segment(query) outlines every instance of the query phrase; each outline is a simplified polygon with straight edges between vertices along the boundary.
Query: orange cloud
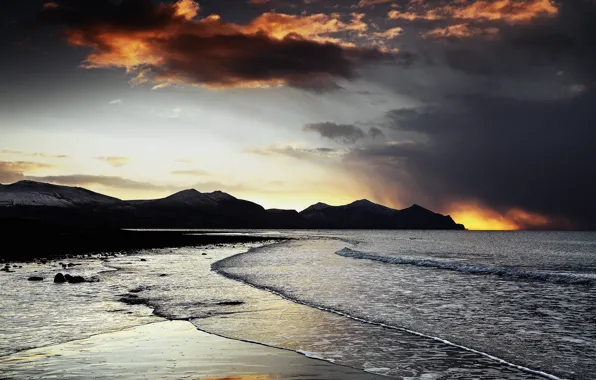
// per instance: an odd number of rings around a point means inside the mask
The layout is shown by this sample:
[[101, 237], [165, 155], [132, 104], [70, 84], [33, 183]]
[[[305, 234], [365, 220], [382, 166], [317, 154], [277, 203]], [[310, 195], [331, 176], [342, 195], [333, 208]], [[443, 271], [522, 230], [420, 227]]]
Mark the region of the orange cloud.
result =
[[486, 1], [479, 0], [463, 8], [454, 8], [451, 12], [454, 18], [477, 20], [477, 19], [496, 20], [503, 20], [512, 23], [523, 22], [527, 22], [537, 17], [546, 16], [552, 17], [558, 14], [558, 8], [553, 5], [550, 0], [526, 0], [522, 1], [508, 0]]
[[431, 20], [452, 19], [471, 20], [480, 21], [485, 20], [498, 20], [510, 23], [521, 23], [528, 22], [539, 17], [552, 17], [558, 14], [558, 8], [549, 0], [496, 0], [492, 1], [480, 0], [474, 1], [470, 3], [465, 0], [431, 9], [425, 7], [421, 10], [416, 10], [416, 4], [405, 12], [393, 10], [388, 13], [388, 18], [393, 19], [418, 20], [416, 19]]
[[465, 38], [475, 36], [483, 36], [491, 38], [497, 37], [499, 33], [499, 28], [483, 28], [471, 27], [467, 24], [458, 24], [454, 25], [448, 26], [444, 28], [437, 28], [430, 31], [421, 35], [425, 38], [433, 38], [438, 39], [445, 38], [449, 39], [456, 38]]
[[199, 4], [191, 0], [179, 0], [174, 6], [176, 10], [174, 14], [176, 16], [185, 18], [187, 20], [191, 20], [198, 16], [199, 10], [200, 9]]
[[349, 79], [357, 75], [356, 68], [359, 63], [380, 59], [383, 55], [375, 49], [363, 49], [339, 38], [337, 33], [361, 33], [368, 28], [361, 14], [354, 14], [350, 22], [342, 22], [337, 15], [316, 14], [301, 16], [273, 13], [266, 13], [243, 25], [225, 22], [217, 14], [199, 18], [199, 5], [191, 0], [180, 0], [173, 4], [156, 5], [150, 0], [140, 0], [135, 2], [126, 2], [127, 7], [109, 2], [82, 2], [70, 7], [45, 8], [40, 15], [40, 21], [66, 26], [65, 37], [72, 46], [90, 47], [92, 50], [83, 64], [84, 68], [123, 68], [134, 76], [132, 82], [137, 84], [152, 81], [157, 83], [188, 83], [216, 88], [227, 87], [263, 87], [288, 85], [303, 87], [324, 85], [334, 78]]

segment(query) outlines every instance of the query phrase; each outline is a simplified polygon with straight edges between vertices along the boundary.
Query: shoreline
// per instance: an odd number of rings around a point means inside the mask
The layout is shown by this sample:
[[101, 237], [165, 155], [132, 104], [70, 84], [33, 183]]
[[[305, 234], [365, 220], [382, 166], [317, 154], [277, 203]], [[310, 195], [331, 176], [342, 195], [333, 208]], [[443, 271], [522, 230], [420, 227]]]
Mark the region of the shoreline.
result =
[[0, 360], [2, 379], [30, 379], [48, 376], [71, 380], [86, 379], [135, 379], [141, 377], [148, 379], [178, 379], [183, 378], [253, 380], [278, 379], [296, 380], [305, 378], [339, 380], [343, 379], [366, 380], [380, 380], [386, 377], [308, 357], [297, 352], [226, 338], [200, 330], [188, 321], [161, 321], [109, 333], [97, 334], [85, 339], [18, 352]]
[[123, 253], [133, 253], [140, 250], [151, 249], [191, 247], [214, 245], [252, 243], [272, 241], [285, 241], [291, 239], [272, 236], [265, 236], [221, 234], [212, 231], [207, 233], [203, 231], [190, 233], [184, 230], [176, 231], [166, 230], [158, 231], [150, 230], [146, 231], [111, 229], [92, 229], [84, 228], [63, 230], [59, 229], [30, 229], [18, 227], [14, 228], [2, 229], [6, 236], [35, 236], [35, 239], [22, 239], [18, 241], [8, 238], [6, 243], [11, 243], [19, 249], [3, 250], [0, 254], [0, 263], [19, 262], [31, 262], [37, 260], [53, 260], [93, 254], [109, 255], [116, 252]]
[[[159, 273], [169, 273], [166, 279], [173, 278], [171, 279], [179, 278], [183, 273], [187, 273], [187, 268], [181, 267], [175, 268], [171, 266], [174, 261], [179, 261], [176, 253], [172, 256], [169, 254], [176, 252], [173, 250], [166, 249], [162, 251], [132, 252], [131, 256], [124, 254], [118, 254], [114, 260], [108, 260], [114, 262], [115, 266], [107, 263], [106, 260], [96, 260], [95, 263], [108, 267], [117, 271], [125, 269], [122, 276], [132, 273], [128, 268], [132, 268], [140, 266], [151, 270], [145, 272], [147, 276], [138, 283], [139, 287], [133, 287], [129, 286], [123, 289], [128, 289], [128, 294], [119, 294], [113, 293], [118, 297], [122, 296], [125, 298], [128, 296], [135, 297], [132, 302], [123, 308], [134, 307], [141, 307], [149, 311], [152, 316], [160, 321], [154, 322], [148, 322], [151, 324], [169, 321], [191, 322], [196, 330], [210, 335], [214, 335], [219, 337], [249, 344], [261, 346], [277, 350], [283, 350], [313, 359], [323, 361], [326, 363], [335, 363], [326, 356], [316, 356], [317, 352], [310, 352], [318, 350], [311, 350], [309, 346], [305, 352], [300, 346], [298, 348], [276, 344], [269, 341], [260, 341], [261, 338], [257, 335], [251, 334], [245, 335], [246, 339], [241, 336], [231, 335], [226, 334], [225, 330], [219, 330], [207, 327], [203, 329], [201, 320], [210, 320], [211, 317], [200, 316], [197, 314], [178, 314], [179, 318], [176, 318], [176, 309], [171, 314], [159, 312], [164, 310], [162, 305], [153, 302], [154, 297], [150, 292], [147, 299], [144, 292], [153, 286], [152, 284], [159, 284], [162, 280], [155, 281], [150, 279], [161, 275]], [[215, 272], [215, 276], [229, 279], [238, 282], [238, 278], [231, 278], [215, 269], [221, 262], [236, 256], [249, 254], [251, 251], [262, 249], [268, 246], [290, 243], [291, 245], [293, 239], [288, 239], [291, 241], [282, 241], [279, 239], [272, 239], [268, 236], [263, 239], [262, 244], [248, 244], [243, 247], [250, 247], [247, 251], [246, 248], [231, 255], [222, 257], [216, 253], [221, 249], [216, 246], [210, 247], [214, 250], [196, 248], [204, 252], [201, 254], [206, 256], [200, 256], [198, 252], [194, 253], [195, 249], [182, 249], [181, 252], [189, 252], [193, 258], [193, 269], [203, 268], [210, 272]], [[243, 308], [243, 306], [235, 306], [238, 300], [244, 300], [230, 295], [226, 292], [219, 295], [216, 299], [224, 302], [218, 303], [211, 301], [205, 303], [199, 302], [209, 315], [209, 309], [215, 307], [220, 311], [212, 316], [218, 319], [225, 320], [225, 314], [232, 314], [250, 312], [259, 312], [259, 309], [251, 310], [244, 310], [236, 311], [236, 308]], [[260, 291], [264, 290], [268, 293], [292, 303], [294, 305], [302, 305], [312, 309], [317, 309], [321, 312], [329, 313], [362, 323], [371, 324], [371, 322], [354, 318], [348, 315], [338, 313], [338, 311], [326, 309], [298, 301], [276, 292], [272, 292], [271, 289], [259, 287], [244, 281], [239, 281], [245, 284]], [[88, 335], [79, 336], [70, 340], [63, 341], [62, 345], [80, 341], [96, 335], [100, 335], [106, 333], [111, 334], [115, 334], [120, 331], [142, 326], [148, 323], [142, 323], [126, 327], [109, 330]], [[529, 374], [537, 375], [544, 378], [546, 374], [539, 371], [528, 370], [528, 368], [514, 365], [508, 362], [501, 361], [494, 357], [484, 354], [484, 358], [492, 359], [498, 363], [506, 365], [517, 369]], [[372, 371], [373, 374], [381, 376], [382, 370], [389, 369], [382, 366], [374, 366], [369, 368], [360, 365], [351, 367], [348, 362], [347, 368], [351, 368], [360, 371]], [[391, 329], [395, 329], [429, 339], [429, 336], [421, 335], [414, 332], [405, 330], [399, 327], [389, 326], [373, 323], [374, 325]], [[439, 338], [433, 340], [477, 354], [483, 354], [479, 352], [470, 350]], [[2, 360], [4, 356], [0, 358], [0, 374], [2, 374]], [[206, 289], [210, 289], [202, 282], [196, 282]], [[24, 351], [20, 350], [7, 356], [17, 355]], [[210, 262], [211, 256], [218, 261]], [[551, 375], [546, 378], [557, 379]], [[347, 364], [340, 361], [342, 367]], [[80, 261], [88, 261], [86, 257]], [[108, 277], [115, 277], [115, 276], [108, 274]], [[132, 290], [142, 288], [146, 290]], [[115, 300], [125, 303], [122, 299], [118, 300]], [[244, 302], [238, 302], [239, 305], [244, 304]], [[51, 343], [48, 347], [55, 347]], [[122, 310], [108, 310], [111, 311], [124, 311]], [[194, 267], [197, 263], [200, 267]], [[381, 373], [375, 373], [378, 369]], [[234, 306], [224, 306], [229, 304]], [[214, 305], [224, 305], [223, 307]], [[180, 317], [185, 315], [189, 317]], [[242, 243], [238, 246], [242, 247]]]
[[[224, 277], [237, 282], [274, 295], [291, 302], [311, 308], [317, 309], [323, 312], [330, 313], [362, 323], [381, 327], [387, 329], [400, 331], [409, 334], [434, 341], [481, 356], [494, 362], [527, 374], [550, 380], [566, 380], [556, 375], [537, 369], [530, 368], [482, 351], [439, 337], [423, 333], [404, 327], [389, 325], [388, 324], [351, 315], [343, 311], [315, 304], [309, 303], [289, 295], [277, 289], [253, 283], [242, 277], [226, 272], [224, 268], [225, 262], [239, 256], [247, 255], [254, 251], [265, 248], [269, 245], [262, 245], [236, 254], [215, 262], [211, 264], [211, 270], [216, 273]], [[247, 340], [247, 342], [260, 344], [261, 343]], [[318, 360], [329, 361], [322, 358]]]

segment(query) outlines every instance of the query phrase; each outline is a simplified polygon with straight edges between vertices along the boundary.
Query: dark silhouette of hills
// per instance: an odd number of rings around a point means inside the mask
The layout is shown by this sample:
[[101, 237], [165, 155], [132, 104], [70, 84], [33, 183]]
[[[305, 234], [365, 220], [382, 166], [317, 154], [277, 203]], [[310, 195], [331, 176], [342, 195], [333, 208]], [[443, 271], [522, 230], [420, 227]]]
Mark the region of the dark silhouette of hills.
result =
[[76, 226], [80, 228], [231, 228], [311, 228], [334, 229], [439, 229], [462, 230], [464, 225], [455, 223], [450, 217], [435, 213], [417, 205], [401, 210], [395, 210], [363, 199], [344, 206], [330, 206], [323, 203], [317, 203], [300, 212], [293, 210], [266, 209], [255, 203], [240, 199], [220, 191], [202, 193], [194, 189], [184, 190], [164, 198], [151, 200], [124, 201], [77, 187], [60, 186], [30, 181], [22, 181], [9, 185], [0, 185], [0, 219], [32, 223], [50, 223], [54, 226]]
[[403, 210], [395, 210], [363, 199], [344, 206], [332, 206], [322, 203], [318, 203], [306, 209], [300, 213], [309, 223], [310, 227], [317, 228], [360, 229], [464, 229], [463, 225], [455, 223], [451, 217], [432, 212], [416, 204]]

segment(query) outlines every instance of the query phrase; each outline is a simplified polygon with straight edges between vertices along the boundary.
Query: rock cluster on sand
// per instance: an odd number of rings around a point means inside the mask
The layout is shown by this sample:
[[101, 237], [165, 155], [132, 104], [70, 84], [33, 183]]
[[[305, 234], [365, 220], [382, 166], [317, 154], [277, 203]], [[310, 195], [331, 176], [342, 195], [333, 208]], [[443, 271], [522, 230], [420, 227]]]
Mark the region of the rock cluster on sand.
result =
[[62, 283], [66, 282], [71, 283], [81, 283], [88, 282], [84, 277], [80, 276], [72, 276], [69, 274], [63, 275], [62, 273], [58, 273], [54, 278], [54, 282], [57, 283]]

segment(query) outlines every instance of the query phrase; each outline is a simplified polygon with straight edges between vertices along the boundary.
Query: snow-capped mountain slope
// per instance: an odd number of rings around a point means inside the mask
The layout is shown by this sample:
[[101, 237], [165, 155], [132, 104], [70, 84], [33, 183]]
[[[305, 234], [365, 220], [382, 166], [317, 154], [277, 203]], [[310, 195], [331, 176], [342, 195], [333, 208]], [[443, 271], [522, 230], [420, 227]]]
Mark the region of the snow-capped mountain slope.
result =
[[83, 188], [62, 186], [30, 181], [21, 181], [13, 184], [0, 186], [0, 207], [13, 206], [42, 206], [66, 208], [80, 206], [106, 206], [117, 205], [124, 202], [118, 199], [100, 194]]
[[209, 193], [202, 193], [194, 189], [187, 189], [161, 199], [146, 202], [142, 203], [147, 206], [177, 206], [200, 207], [214, 207], [224, 201], [238, 200], [236, 198], [226, 193], [220, 191], [216, 191]]

